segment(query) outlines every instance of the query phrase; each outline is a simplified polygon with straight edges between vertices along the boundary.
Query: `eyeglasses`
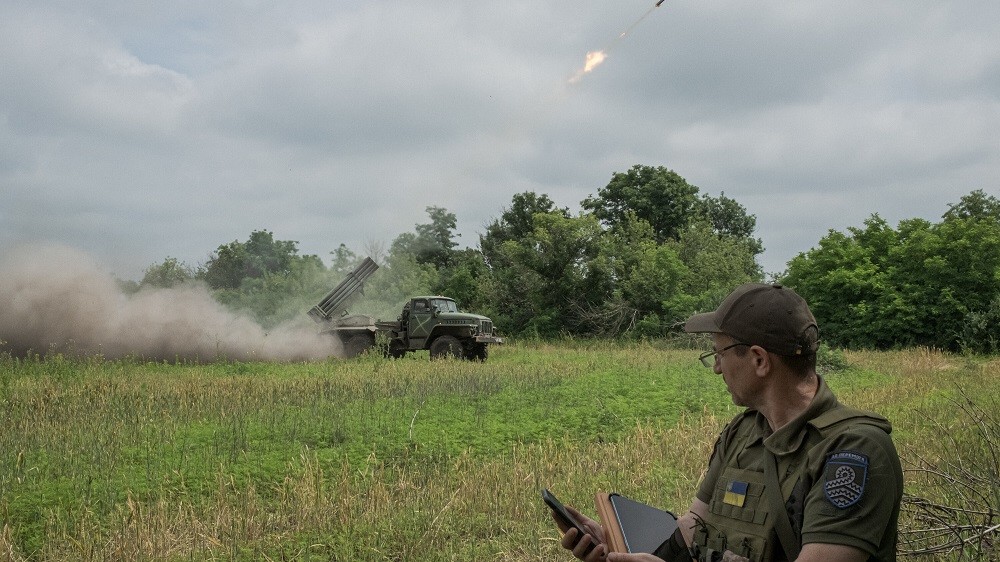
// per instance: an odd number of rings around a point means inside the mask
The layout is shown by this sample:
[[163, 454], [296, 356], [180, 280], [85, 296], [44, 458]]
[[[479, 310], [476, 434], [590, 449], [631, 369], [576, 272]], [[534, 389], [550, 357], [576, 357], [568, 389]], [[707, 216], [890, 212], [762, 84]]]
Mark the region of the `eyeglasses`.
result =
[[721, 349], [711, 351], [704, 353], [699, 356], [699, 359], [704, 366], [710, 368], [714, 367], [714, 364], [717, 359], [717, 355], [732, 348], [739, 346], [750, 346], [750, 344], [738, 342], [730, 345], [726, 346]]

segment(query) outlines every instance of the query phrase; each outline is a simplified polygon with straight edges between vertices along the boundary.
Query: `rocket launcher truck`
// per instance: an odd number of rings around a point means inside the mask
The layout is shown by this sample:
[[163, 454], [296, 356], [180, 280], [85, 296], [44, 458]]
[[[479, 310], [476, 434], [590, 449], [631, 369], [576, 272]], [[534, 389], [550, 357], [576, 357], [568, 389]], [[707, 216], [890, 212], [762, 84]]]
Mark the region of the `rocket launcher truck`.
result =
[[443, 296], [413, 296], [403, 305], [401, 313], [395, 321], [382, 321], [365, 314], [349, 314], [347, 304], [355, 295], [363, 293], [364, 283], [379, 267], [370, 257], [366, 258], [317, 304], [308, 311], [308, 315], [321, 326], [320, 332], [338, 338], [347, 357], [354, 357], [376, 348], [377, 342], [383, 353], [392, 358], [401, 358], [408, 352], [429, 349], [431, 359], [450, 357], [470, 360], [485, 361], [488, 356], [488, 345], [504, 343], [502, 339], [494, 334], [492, 321], [486, 316], [461, 312], [453, 299]]

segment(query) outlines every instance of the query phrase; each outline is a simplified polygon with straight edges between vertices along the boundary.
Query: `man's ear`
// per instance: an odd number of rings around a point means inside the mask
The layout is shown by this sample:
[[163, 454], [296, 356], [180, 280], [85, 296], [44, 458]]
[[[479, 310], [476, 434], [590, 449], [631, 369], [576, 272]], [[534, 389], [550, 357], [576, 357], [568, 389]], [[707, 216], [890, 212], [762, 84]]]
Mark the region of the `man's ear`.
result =
[[772, 367], [771, 358], [767, 351], [763, 348], [755, 345], [750, 347], [750, 358], [754, 366], [756, 375], [759, 377], [764, 377], [770, 372]]

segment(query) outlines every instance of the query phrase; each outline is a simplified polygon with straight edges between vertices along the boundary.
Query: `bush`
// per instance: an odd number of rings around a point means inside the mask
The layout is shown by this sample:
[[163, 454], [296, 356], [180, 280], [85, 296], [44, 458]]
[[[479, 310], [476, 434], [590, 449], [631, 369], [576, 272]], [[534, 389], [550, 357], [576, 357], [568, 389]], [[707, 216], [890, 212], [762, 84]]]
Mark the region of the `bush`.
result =
[[991, 354], [1000, 353], [1000, 313], [1000, 296], [993, 299], [986, 310], [969, 312], [965, 317], [961, 337], [961, 345], [963, 350], [970, 353]]

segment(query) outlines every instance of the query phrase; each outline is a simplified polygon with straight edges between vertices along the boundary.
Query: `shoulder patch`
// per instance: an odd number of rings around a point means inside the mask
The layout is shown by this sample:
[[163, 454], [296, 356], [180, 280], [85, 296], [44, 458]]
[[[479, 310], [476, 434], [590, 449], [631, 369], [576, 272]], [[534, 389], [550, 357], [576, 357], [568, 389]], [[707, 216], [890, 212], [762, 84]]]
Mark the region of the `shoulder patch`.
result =
[[825, 496], [833, 506], [843, 509], [855, 504], [863, 497], [869, 462], [867, 456], [849, 451], [842, 451], [831, 454], [828, 458], [824, 470], [825, 483], [824, 488]]

